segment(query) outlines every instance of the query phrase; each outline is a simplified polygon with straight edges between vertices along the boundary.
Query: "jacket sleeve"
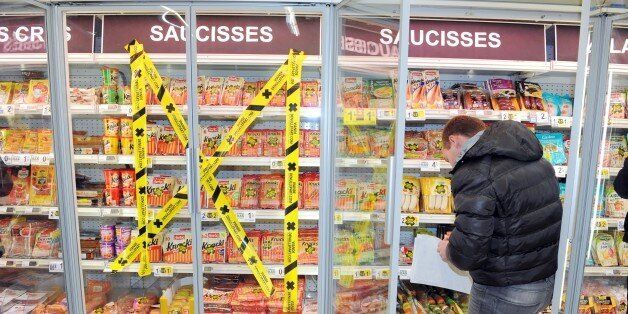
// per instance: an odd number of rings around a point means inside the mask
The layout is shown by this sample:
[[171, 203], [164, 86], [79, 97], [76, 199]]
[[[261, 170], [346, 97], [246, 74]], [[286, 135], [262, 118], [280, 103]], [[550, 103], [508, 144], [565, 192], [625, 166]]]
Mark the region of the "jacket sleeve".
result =
[[628, 158], [624, 159], [624, 163], [623, 167], [619, 172], [613, 184], [614, 185], [614, 189], [619, 196], [625, 199], [628, 199]]
[[474, 174], [473, 176], [469, 176], [461, 190], [456, 193], [455, 200], [456, 214], [455, 227], [449, 238], [448, 253], [450, 261], [459, 269], [467, 271], [472, 271], [481, 267], [488, 257], [490, 246], [490, 242], [494, 228], [493, 215], [496, 209], [497, 204], [495, 192], [491, 181], [481, 174]]
[[13, 187], [13, 182], [11, 176], [8, 172], [8, 168], [4, 162], [0, 158], [0, 197], [4, 197], [10, 194], [11, 191]]

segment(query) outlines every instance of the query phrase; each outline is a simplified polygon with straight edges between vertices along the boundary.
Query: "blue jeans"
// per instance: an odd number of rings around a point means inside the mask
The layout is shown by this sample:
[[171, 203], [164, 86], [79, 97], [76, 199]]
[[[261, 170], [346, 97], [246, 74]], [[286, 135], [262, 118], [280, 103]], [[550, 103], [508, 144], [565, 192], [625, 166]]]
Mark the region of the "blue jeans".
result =
[[488, 286], [474, 283], [471, 290], [471, 297], [469, 307], [469, 314], [501, 314], [505, 313], [510, 314], [536, 314], [543, 310], [550, 304], [552, 299], [555, 276], [553, 275], [545, 279], [526, 284], [507, 286], [502, 287]]

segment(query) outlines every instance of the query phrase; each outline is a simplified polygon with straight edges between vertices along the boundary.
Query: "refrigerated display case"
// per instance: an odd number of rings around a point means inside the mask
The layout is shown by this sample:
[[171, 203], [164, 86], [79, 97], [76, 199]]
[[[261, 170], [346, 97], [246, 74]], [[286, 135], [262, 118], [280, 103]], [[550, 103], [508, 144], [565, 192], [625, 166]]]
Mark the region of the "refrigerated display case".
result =
[[66, 304], [73, 299], [65, 297], [71, 287], [66, 287], [63, 259], [66, 251], [73, 248], [62, 240], [66, 230], [64, 226], [74, 223], [60, 218], [60, 213], [70, 209], [59, 206], [57, 196], [56, 156], [53, 149], [53, 127], [56, 116], [51, 115], [51, 94], [47, 47], [49, 40], [45, 33], [48, 22], [45, 9], [31, 4], [10, 1], [0, 4], [0, 9], [3, 13], [0, 19], [2, 38], [0, 52], [0, 189], [0, 313], [18, 313], [41, 312], [50, 306], [56, 309], [53, 303]]
[[627, 61], [625, 45], [627, 31], [625, 9], [623, 14], [601, 14], [592, 16], [591, 42], [593, 47], [589, 56], [590, 72], [588, 79], [586, 111], [587, 119], [584, 130], [583, 143], [587, 143], [584, 147], [583, 154], [588, 163], [582, 172], [582, 184], [578, 192], [583, 209], [581, 218], [576, 223], [574, 236], [581, 241], [573, 244], [569, 280], [572, 280], [567, 291], [565, 311], [610, 311], [618, 313], [625, 313], [628, 305], [626, 297], [628, 292], [627, 277], [627, 244], [623, 242], [624, 222], [628, 208], [628, 202], [615, 192], [613, 183], [626, 158], [626, 133], [628, 117], [626, 113]]

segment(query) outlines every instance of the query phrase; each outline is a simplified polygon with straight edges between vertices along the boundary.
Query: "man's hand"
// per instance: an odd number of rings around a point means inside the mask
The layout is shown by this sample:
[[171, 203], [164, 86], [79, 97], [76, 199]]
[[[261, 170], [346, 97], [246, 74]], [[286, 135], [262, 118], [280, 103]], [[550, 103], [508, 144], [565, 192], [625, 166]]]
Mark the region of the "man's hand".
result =
[[448, 261], [447, 247], [449, 243], [449, 235], [446, 235], [444, 239], [440, 241], [438, 245], [437, 250], [442, 260], [446, 262]]

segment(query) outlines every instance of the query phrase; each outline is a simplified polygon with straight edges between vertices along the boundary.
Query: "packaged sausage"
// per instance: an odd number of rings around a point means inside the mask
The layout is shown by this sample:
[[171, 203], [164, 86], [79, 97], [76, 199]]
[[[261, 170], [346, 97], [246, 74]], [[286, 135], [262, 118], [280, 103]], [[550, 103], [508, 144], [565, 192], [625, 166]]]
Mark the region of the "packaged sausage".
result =
[[105, 187], [108, 188], [118, 188], [122, 187], [121, 182], [121, 170], [117, 169], [105, 169], [103, 171], [105, 182]]
[[335, 206], [337, 210], [344, 211], [350, 211], [355, 210], [356, 205], [357, 189], [357, 180], [353, 179], [339, 179], [336, 184], [335, 195]]
[[202, 126], [201, 129], [201, 150], [204, 156], [210, 156], [214, 153], [218, 146], [221, 140], [222, 135], [222, 131], [221, 131], [219, 126]]
[[284, 250], [283, 243], [284, 236], [283, 231], [268, 231], [263, 233], [262, 237], [261, 252], [261, 258], [265, 263], [274, 264], [279, 264], [283, 263], [283, 254]]
[[148, 197], [148, 207], [161, 207], [165, 205], [174, 195], [179, 188], [180, 183], [178, 179], [174, 177], [165, 175], [160, 175], [156, 176], [149, 176], [148, 181], [147, 191]]
[[47, 79], [42, 80], [30, 80], [29, 85], [29, 91], [27, 99], [31, 103], [49, 103], [49, 96], [50, 92], [49, 83]]
[[[286, 102], [286, 89], [285, 85], [282, 85], [282, 86], [271, 100], [269, 104], [269, 106], [274, 107], [284, 107]], [[265, 81], [261, 81], [260, 84], [262, 85], [258, 85], [258, 88], [261, 92], [261, 90], [266, 83]]]
[[348, 147], [348, 129], [345, 127], [343, 127], [338, 129], [336, 136], [338, 156], [345, 157], [349, 156]]
[[12, 82], [0, 82], [0, 105], [9, 104], [11, 101], [12, 92], [13, 84]]
[[148, 145], [147, 152], [148, 155], [157, 155], [158, 151], [158, 141], [160, 133], [160, 129], [158, 125], [152, 122], [148, 122], [150, 123], [147, 123], [147, 141]]
[[120, 202], [121, 206], [125, 206], [128, 207], [135, 206], [136, 202], [136, 198], [135, 195], [136, 191], [135, 188], [123, 188], [121, 191], [121, 197]]
[[38, 135], [36, 131], [34, 132], [27, 132], [22, 145], [21, 153], [35, 153], [37, 152], [38, 140]]
[[459, 95], [461, 98], [461, 103], [463, 104], [463, 108], [469, 110], [491, 110], [490, 98], [486, 92], [478, 87], [477, 85], [469, 83], [463, 83], [461, 84], [455, 84], [452, 88], [459, 88]]
[[342, 100], [345, 108], [364, 108], [368, 107], [368, 103], [365, 101], [364, 86], [363, 81], [361, 77], [346, 77], [342, 79]]
[[258, 157], [263, 156], [263, 145], [265, 136], [265, 132], [262, 130], [248, 130], [243, 134], [242, 148], [241, 155], [249, 157]]
[[99, 97], [97, 92], [98, 88], [80, 88], [72, 87], [69, 91], [70, 104], [87, 105], [94, 105], [99, 104]]
[[310, 264], [314, 265], [318, 264], [318, 242], [319, 242], [317, 229], [305, 229], [299, 231], [299, 252], [298, 259], [300, 264]]
[[204, 98], [204, 92], [206, 89], [206, 77], [204, 76], [199, 75], [197, 78], [197, 103], [199, 106], [204, 104], [205, 103]]
[[122, 244], [127, 245], [132, 241], [131, 237], [132, 229], [130, 225], [126, 224], [116, 224], [115, 227], [115, 232], [116, 242]]
[[13, 83], [12, 96], [12, 104], [24, 104], [28, 102], [29, 88], [29, 83], [23, 82], [15, 82], [17, 83]]
[[120, 144], [120, 140], [118, 136], [114, 136], [110, 137], [103, 137], [103, 154], [106, 155], [117, 155], [120, 153], [119, 148]]
[[320, 130], [301, 130], [300, 138], [299, 143], [300, 141], [300, 156], [305, 157], [320, 157]]
[[58, 258], [59, 254], [60, 238], [60, 230], [55, 227], [50, 227], [39, 230], [36, 235], [35, 244], [31, 256], [33, 258]]
[[151, 263], [154, 263], [161, 262], [163, 258], [163, 250], [162, 246], [163, 244], [164, 232], [161, 232], [151, 239], [149, 239], [149, 244], [148, 242], [149, 250], [149, 259]]
[[160, 155], [171, 156], [178, 155], [180, 150], [180, 143], [176, 134], [173, 127], [169, 126], [160, 126], [160, 131], [158, 141], [158, 154]]
[[543, 157], [547, 160], [554, 165], [562, 165], [566, 164], [567, 160], [565, 150], [562, 133], [554, 132], [556, 133], [537, 133], [535, 134], [537, 138], [541, 144], [543, 148]]
[[617, 313], [617, 302], [616, 298], [612, 296], [597, 295], [592, 297], [594, 305], [595, 313], [606, 314], [606, 313], [610, 314]]
[[513, 81], [506, 79], [490, 79], [487, 83], [489, 90], [491, 93], [491, 100], [492, 106], [494, 110], [507, 110], [511, 111], [516, 110], [520, 110], [516, 95], [515, 87]]
[[279, 174], [260, 175], [259, 200], [259, 207], [263, 209], [279, 209], [282, 207], [283, 193], [283, 176]]
[[[223, 193], [228, 199], [232, 208], [240, 208], [240, 195], [242, 188], [242, 180], [237, 178], [235, 179], [218, 179], [218, 185], [221, 189]], [[210, 194], [206, 194], [207, 199], [206, 204], [203, 208], [208, 208], [213, 209], [214, 205]]]
[[[547, 113], [551, 116], [572, 116], [573, 108], [573, 99], [567, 94], [563, 95], [553, 94], [555, 93], [542, 92], [543, 100], [546, 106]], [[611, 113], [613, 110], [611, 107]]]
[[443, 102], [439, 80], [439, 70], [424, 70], [423, 73], [424, 84], [420, 90], [419, 101], [419, 108], [436, 109], [443, 109]]
[[10, 175], [13, 183], [13, 187], [8, 196], [5, 205], [26, 205], [29, 203], [30, 183], [30, 171], [29, 167], [13, 167], [8, 169], [7, 174]]
[[269, 157], [277, 157], [284, 156], [284, 130], [264, 130], [263, 155]]
[[174, 78], [170, 80], [170, 85], [169, 87], [171, 96], [173, 100], [176, 105], [182, 105], [186, 104], [187, 96], [187, 89], [186, 80], [184, 79], [174, 79]]
[[378, 158], [385, 158], [391, 156], [393, 153], [393, 135], [391, 129], [373, 129], [375, 130], [370, 130], [369, 145], [371, 152], [371, 156]]
[[438, 177], [423, 177], [419, 179], [420, 181], [421, 190], [422, 196], [422, 210], [427, 213], [434, 214], [448, 214], [452, 212], [452, 203], [451, 184], [450, 179]]
[[614, 189], [612, 182], [608, 181], [606, 185], [604, 202], [605, 204], [605, 212], [606, 216], [613, 218], [621, 218], [625, 217], [628, 212], [628, 199], [624, 199], [618, 195]]
[[55, 181], [55, 173], [54, 166], [39, 166], [31, 165], [31, 178], [29, 202], [30, 205], [45, 206], [53, 206], [56, 202], [56, 195], [55, 190], [56, 186]]
[[520, 81], [515, 82], [516, 90], [519, 97], [519, 102], [521, 106], [521, 110], [531, 110], [546, 111], [542, 95], [542, 89], [540, 85], [535, 83]]
[[121, 205], [121, 189], [117, 188], [105, 188], [104, 191], [105, 206], [109, 206], [116, 207]]
[[411, 109], [426, 109], [425, 107], [421, 107], [421, 105], [426, 105], [423, 101], [423, 103], [420, 102], [421, 94], [423, 91], [424, 80], [424, 76], [422, 71], [410, 71], [408, 79], [409, 80], [407, 96], [407, 107]]
[[302, 100], [301, 107], [319, 107], [319, 90], [320, 86], [318, 81], [314, 80], [315, 81], [301, 81], [301, 92]]
[[52, 130], [48, 129], [37, 130], [37, 153], [40, 154], [49, 154], [52, 152], [53, 146], [53, 137]]
[[458, 90], [454, 89], [446, 89], [442, 91], [443, 104], [443, 108], [448, 110], [457, 109], [462, 109], [462, 105], [460, 101], [459, 92]]
[[202, 240], [202, 249], [203, 263], [226, 263], [226, 251], [227, 233], [222, 227], [213, 228], [203, 229], [201, 236]]
[[319, 184], [320, 182], [318, 173], [313, 172], [311, 173], [305, 173], [300, 176], [300, 183], [302, 186], [302, 190], [300, 199], [299, 199], [302, 204], [301, 207], [306, 210], [309, 209], [319, 209], [319, 193], [320, 188]]
[[206, 88], [204, 92], [204, 96], [203, 98], [206, 105], [212, 106], [216, 106], [220, 105], [221, 96], [224, 82], [224, 78], [220, 77], [208, 77], [206, 81]]
[[404, 176], [402, 182], [402, 188], [403, 186], [401, 201], [401, 211], [403, 212], [416, 213], [420, 212], [420, 201], [421, 191], [420, 182], [419, 178], [414, 177], [410, 176]]
[[[133, 137], [132, 126], [133, 119], [129, 117], [123, 117], [119, 119], [119, 130], [120, 134], [118, 134], [122, 137]], [[105, 128], [106, 130], [107, 126], [105, 123]], [[105, 136], [110, 136], [106, 134], [105, 134]]]
[[125, 155], [133, 155], [134, 153], [134, 147], [133, 138], [131, 137], [122, 137], [118, 140], [120, 140], [120, 154]]
[[393, 108], [394, 103], [393, 100], [393, 90], [392, 81], [389, 79], [374, 79], [368, 81], [368, 85], [370, 94], [369, 107], [372, 108]]
[[192, 249], [191, 228], [170, 228], [164, 233], [163, 246], [162, 244], [163, 252], [163, 261], [166, 263], [192, 263]]
[[241, 105], [240, 100], [241, 102], [242, 96], [242, 89], [244, 85], [244, 78], [231, 76], [225, 79], [222, 95], [222, 99], [221, 104], [224, 106], [237, 106]]
[[626, 142], [626, 137], [622, 135], [614, 135], [610, 135], [606, 141], [606, 152], [603, 158], [603, 167], [610, 167], [621, 168], [627, 155], [628, 149], [628, 145]]
[[608, 233], [604, 232], [597, 232], [593, 238], [593, 242], [592, 253], [595, 262], [599, 265], [603, 267], [609, 267], [618, 266], [617, 252], [615, 246], [615, 242], [612, 235]]
[[243, 106], [247, 106], [251, 105], [253, 100], [257, 93], [257, 82], [245, 82], [243, 86], [242, 95], [241, 105]]
[[259, 203], [260, 177], [257, 175], [244, 175], [242, 179], [242, 185], [240, 197], [240, 207], [243, 209], [254, 209], [259, 207]]
[[0, 218], [0, 244], [5, 248], [10, 248], [11, 244], [11, 232], [14, 225], [23, 222], [27, 219], [23, 216], [18, 217], [12, 217]]
[[5, 131], [5, 135], [6, 141], [4, 148], [4, 153], [20, 153], [22, 149], [23, 144], [25, 141], [28, 132], [21, 130], [14, 129], [10, 129]]
[[369, 136], [368, 131], [356, 128], [348, 128], [347, 137], [346, 141], [347, 145], [348, 155], [352, 157], [365, 157], [370, 156], [371, 152], [372, 152], [369, 144], [370, 140]]
[[[227, 243], [227, 260], [229, 264], [245, 263], [244, 258], [242, 254], [239, 249], [241, 244], [236, 244], [231, 236], [228, 236]], [[261, 240], [262, 236], [261, 232], [257, 230], [253, 230], [251, 231], [247, 231], [248, 242], [248, 246], [251, 246], [254, 251], [259, 255], [260, 255]]]
[[442, 136], [442, 131], [438, 130], [429, 130], [424, 132], [425, 138], [427, 139], [428, 145], [427, 155], [427, 159], [436, 160], [441, 160], [445, 158], [442, 151], [443, 147]]
[[383, 184], [372, 182], [359, 182], [357, 189], [358, 193], [357, 200], [357, 206], [359, 211], [385, 211], [386, 193], [386, 186]]
[[425, 138], [423, 132], [417, 131], [405, 131], [404, 146], [404, 154], [406, 159], [427, 159], [428, 151], [428, 142]]

